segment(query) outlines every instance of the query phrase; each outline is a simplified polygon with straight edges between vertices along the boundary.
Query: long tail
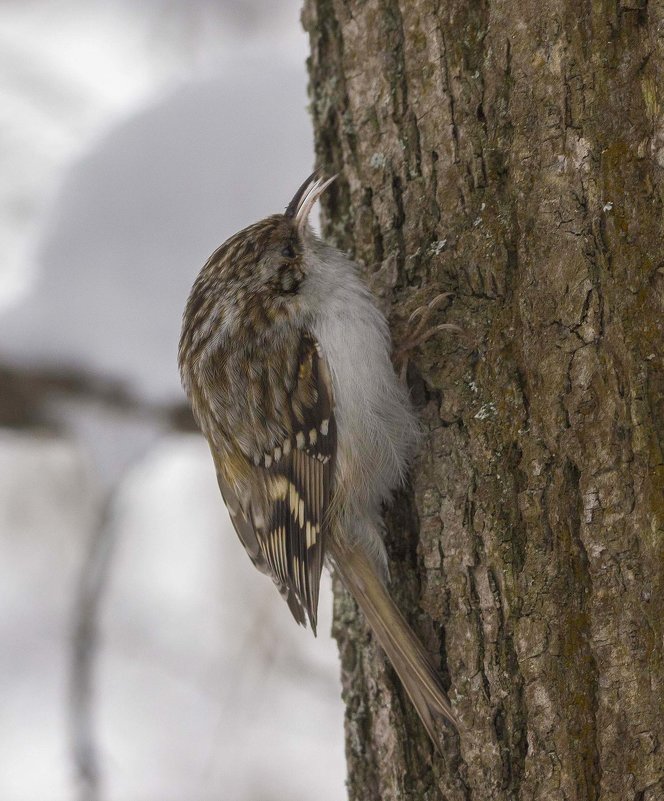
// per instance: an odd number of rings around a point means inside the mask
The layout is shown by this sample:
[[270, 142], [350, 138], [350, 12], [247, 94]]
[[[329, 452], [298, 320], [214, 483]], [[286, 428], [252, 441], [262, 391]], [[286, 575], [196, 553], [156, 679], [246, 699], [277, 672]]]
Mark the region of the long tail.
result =
[[359, 604], [379, 643], [391, 662], [419, 715], [434, 745], [440, 749], [436, 724], [442, 722], [457, 728], [450, 702], [443, 688], [440, 677], [430, 657], [392, 600], [371, 562], [360, 548], [348, 548], [329, 538], [328, 550], [345, 586]]

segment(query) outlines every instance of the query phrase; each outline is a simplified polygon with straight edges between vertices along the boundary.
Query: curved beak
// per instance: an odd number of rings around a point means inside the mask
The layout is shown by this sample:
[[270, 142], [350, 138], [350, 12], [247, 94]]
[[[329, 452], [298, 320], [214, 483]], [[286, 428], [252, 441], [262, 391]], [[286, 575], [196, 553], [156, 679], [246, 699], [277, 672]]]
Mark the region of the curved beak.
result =
[[330, 184], [336, 179], [337, 174], [325, 180], [320, 171], [316, 170], [311, 174], [299, 188], [285, 211], [285, 217], [292, 219], [298, 233], [302, 233], [306, 225], [311, 210], [317, 201]]

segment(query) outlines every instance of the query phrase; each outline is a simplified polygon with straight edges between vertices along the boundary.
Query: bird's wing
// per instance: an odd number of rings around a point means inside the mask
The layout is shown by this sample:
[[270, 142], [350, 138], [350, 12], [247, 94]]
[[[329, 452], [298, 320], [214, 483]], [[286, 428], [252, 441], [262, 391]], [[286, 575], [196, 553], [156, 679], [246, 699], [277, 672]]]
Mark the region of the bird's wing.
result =
[[247, 467], [248, 474], [242, 482], [232, 482], [222, 459], [213, 449], [219, 485], [239, 537], [256, 567], [272, 576], [298, 623], [304, 624], [306, 614], [315, 633], [320, 580], [325, 552], [325, 540], [329, 525], [328, 514], [333, 482], [336, 442], [332, 380], [324, 356], [311, 333], [303, 332], [300, 337], [297, 358], [292, 365], [285, 408], [279, 408], [278, 430], [286, 435], [273, 440]]

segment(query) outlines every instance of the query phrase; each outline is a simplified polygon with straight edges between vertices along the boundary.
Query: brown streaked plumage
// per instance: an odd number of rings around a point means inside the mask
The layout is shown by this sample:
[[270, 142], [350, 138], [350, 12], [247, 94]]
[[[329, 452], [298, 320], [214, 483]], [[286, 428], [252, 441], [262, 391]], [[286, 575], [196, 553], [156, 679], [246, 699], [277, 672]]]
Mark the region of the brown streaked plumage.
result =
[[402, 479], [417, 439], [417, 426], [407, 393], [396, 377], [390, 358], [391, 343], [386, 323], [350, 261], [315, 238], [307, 223], [308, 213], [328, 183], [314, 174], [301, 186], [283, 215], [274, 215], [237, 233], [213, 253], [196, 280], [185, 309], [179, 352], [180, 371], [196, 419], [210, 446], [220, 488], [238, 536], [255, 566], [274, 580], [297, 622], [316, 628], [320, 577], [325, 556], [330, 556], [393, 664], [434, 743], [438, 722], [454, 723], [451, 707], [432, 661], [386, 591], [386, 555], [382, 540], [381, 507]]

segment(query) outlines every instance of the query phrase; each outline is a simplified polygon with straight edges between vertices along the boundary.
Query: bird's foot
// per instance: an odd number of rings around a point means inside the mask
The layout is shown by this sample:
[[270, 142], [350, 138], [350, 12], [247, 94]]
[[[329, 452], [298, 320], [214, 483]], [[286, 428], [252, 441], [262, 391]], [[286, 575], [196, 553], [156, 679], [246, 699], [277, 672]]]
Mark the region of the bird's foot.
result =
[[425, 343], [439, 332], [444, 331], [453, 331], [459, 333], [462, 329], [457, 325], [450, 323], [444, 323], [436, 325], [431, 325], [431, 319], [435, 312], [451, 297], [453, 293], [446, 292], [438, 295], [429, 302], [415, 309], [408, 319], [408, 326], [415, 325], [408, 336], [394, 352], [393, 359], [395, 367], [402, 380], [405, 380], [408, 363], [413, 351]]

